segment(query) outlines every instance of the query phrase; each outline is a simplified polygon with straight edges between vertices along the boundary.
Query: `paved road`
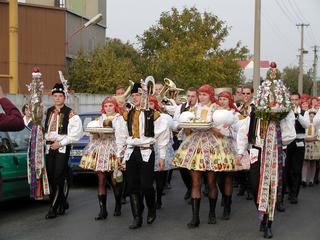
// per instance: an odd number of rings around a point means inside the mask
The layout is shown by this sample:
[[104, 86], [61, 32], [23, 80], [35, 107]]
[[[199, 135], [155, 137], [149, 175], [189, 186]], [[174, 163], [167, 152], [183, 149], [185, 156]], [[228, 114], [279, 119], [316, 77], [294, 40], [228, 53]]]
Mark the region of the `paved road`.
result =
[[[261, 234], [258, 230], [259, 225], [255, 208], [252, 201], [248, 201], [243, 197], [238, 197], [234, 193], [231, 219], [227, 221], [221, 220], [222, 210], [219, 206], [217, 211], [218, 221], [216, 225], [210, 225], [206, 224], [208, 213], [208, 202], [206, 198], [202, 198], [200, 216], [202, 225], [197, 229], [188, 230], [186, 224], [191, 218], [191, 208], [183, 199], [184, 189], [179, 175], [176, 171], [173, 176], [173, 189], [167, 190], [163, 200], [164, 204], [162, 209], [158, 211], [158, 217], [153, 225], [144, 224], [142, 228], [137, 230], [129, 230], [128, 226], [131, 221], [131, 213], [129, 204], [123, 205], [122, 217], [113, 217], [114, 200], [111, 191], [108, 201], [109, 218], [104, 221], [94, 221], [94, 217], [98, 211], [98, 205], [96, 197], [95, 181], [91, 179], [81, 181], [81, 186], [77, 186], [71, 190], [69, 201], [70, 208], [66, 215], [52, 220], [44, 220], [48, 207], [48, 203], [25, 200], [12, 201], [4, 204], [0, 204], [0, 240], [15, 240], [28, 239], [32, 240], [83, 239], [133, 240], [137, 239], [168, 240], [174, 239], [181, 240], [189, 239], [198, 240], [203, 239], [236, 240], [250, 240], [263, 239]], [[289, 240], [320, 240], [320, 186], [302, 188], [299, 204], [293, 205], [287, 204], [287, 211], [283, 213], [276, 213], [276, 218], [273, 229], [274, 239]]]

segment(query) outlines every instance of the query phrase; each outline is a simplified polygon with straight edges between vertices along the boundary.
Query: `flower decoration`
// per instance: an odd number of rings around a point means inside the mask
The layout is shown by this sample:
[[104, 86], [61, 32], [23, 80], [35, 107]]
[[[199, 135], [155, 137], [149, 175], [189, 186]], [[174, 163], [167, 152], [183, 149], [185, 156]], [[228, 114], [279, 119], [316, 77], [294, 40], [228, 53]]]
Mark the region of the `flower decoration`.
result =
[[267, 79], [261, 83], [257, 91], [257, 96], [253, 99], [256, 107], [256, 113], [257, 117], [262, 119], [267, 120], [279, 121], [286, 117], [291, 108], [291, 103], [289, 97], [289, 90], [280, 78], [281, 77], [280, 70], [276, 69], [276, 65], [273, 61], [270, 66], [270, 68], [267, 73]]
[[31, 83], [27, 85], [28, 90], [30, 94], [29, 97], [29, 109], [31, 113], [32, 120], [36, 125], [40, 125], [42, 120], [43, 114], [43, 104], [42, 100], [44, 85], [41, 79], [42, 74], [40, 72], [40, 68], [36, 66], [36, 67], [33, 68], [32, 79]]

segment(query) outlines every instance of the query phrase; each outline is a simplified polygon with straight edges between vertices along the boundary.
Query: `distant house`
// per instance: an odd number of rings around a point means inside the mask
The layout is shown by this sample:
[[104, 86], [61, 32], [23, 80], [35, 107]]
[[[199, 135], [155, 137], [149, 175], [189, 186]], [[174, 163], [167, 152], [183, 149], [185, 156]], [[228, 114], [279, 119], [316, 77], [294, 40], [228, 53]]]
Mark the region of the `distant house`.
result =
[[[250, 60], [241, 60], [237, 61], [237, 62], [243, 70], [245, 78], [246, 78], [246, 82], [251, 82], [253, 77], [253, 71], [254, 63], [253, 59], [248, 59]], [[269, 68], [270, 64], [268, 60], [263, 60], [261, 61], [260, 62], [260, 75], [264, 78], [266, 74], [267, 69]]]

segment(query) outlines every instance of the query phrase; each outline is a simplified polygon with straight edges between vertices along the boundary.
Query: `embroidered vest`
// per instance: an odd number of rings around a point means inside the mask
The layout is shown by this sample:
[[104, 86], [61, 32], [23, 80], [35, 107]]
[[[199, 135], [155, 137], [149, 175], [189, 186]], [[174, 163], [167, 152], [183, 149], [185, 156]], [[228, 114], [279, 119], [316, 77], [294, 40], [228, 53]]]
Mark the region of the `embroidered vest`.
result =
[[[60, 110], [59, 119], [58, 134], [65, 135], [67, 134], [69, 119], [69, 115], [72, 109], [64, 105]], [[45, 124], [45, 130], [46, 134], [48, 132], [49, 122], [55, 108], [54, 105], [47, 110]], [[61, 116], [62, 113], [62, 118]]]
[[[144, 131], [144, 136], [147, 137], [154, 137], [154, 110], [150, 109], [151, 110], [143, 110], [144, 116], [145, 125], [144, 123], [145, 128]], [[133, 136], [133, 124], [135, 124], [134, 121], [134, 112], [136, 111], [135, 107], [128, 112], [128, 115], [127, 124], [129, 136]]]
[[[297, 134], [305, 134], [305, 130], [302, 126], [298, 120], [295, 120], [295, 129]], [[301, 110], [301, 115], [304, 116], [305, 111], [303, 110]]]

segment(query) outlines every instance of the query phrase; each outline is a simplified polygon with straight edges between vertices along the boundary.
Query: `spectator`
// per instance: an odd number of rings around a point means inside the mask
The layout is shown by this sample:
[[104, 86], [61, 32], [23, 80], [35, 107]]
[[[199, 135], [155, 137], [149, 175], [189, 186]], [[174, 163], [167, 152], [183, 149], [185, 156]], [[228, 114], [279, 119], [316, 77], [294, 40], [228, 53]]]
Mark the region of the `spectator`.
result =
[[32, 129], [33, 125], [31, 114], [29, 107], [29, 106], [30, 105], [26, 104], [22, 107], [22, 111], [24, 123], [26, 127], [30, 130]]

